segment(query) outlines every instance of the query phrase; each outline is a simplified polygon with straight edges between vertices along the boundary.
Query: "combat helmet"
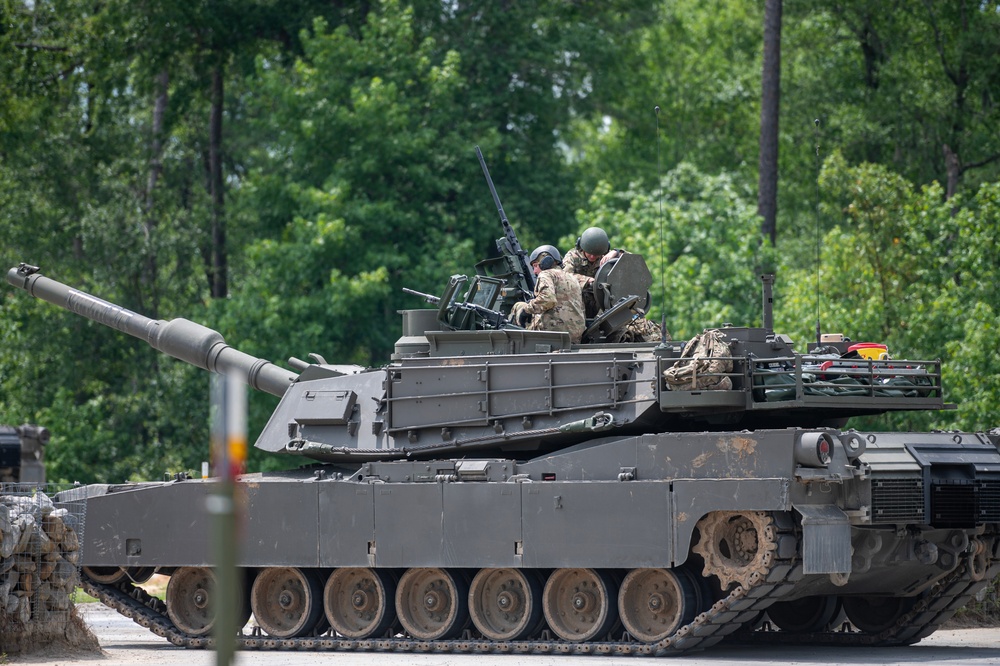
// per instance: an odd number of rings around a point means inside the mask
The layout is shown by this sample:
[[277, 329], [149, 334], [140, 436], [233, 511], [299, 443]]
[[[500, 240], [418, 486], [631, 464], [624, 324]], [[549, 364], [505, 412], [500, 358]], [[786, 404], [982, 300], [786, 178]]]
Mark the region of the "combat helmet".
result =
[[[530, 254], [529, 263], [532, 264], [541, 257], [539, 264], [542, 270], [550, 269], [555, 265], [561, 265], [562, 261], [562, 257], [557, 248], [551, 245], [543, 245], [538, 247]], [[546, 261], [546, 257], [541, 255], [546, 255], [553, 260], [551, 263]]]
[[602, 229], [598, 227], [588, 227], [581, 235], [578, 241], [578, 247], [585, 253], [602, 256], [606, 254], [610, 251], [610, 242], [607, 233]]

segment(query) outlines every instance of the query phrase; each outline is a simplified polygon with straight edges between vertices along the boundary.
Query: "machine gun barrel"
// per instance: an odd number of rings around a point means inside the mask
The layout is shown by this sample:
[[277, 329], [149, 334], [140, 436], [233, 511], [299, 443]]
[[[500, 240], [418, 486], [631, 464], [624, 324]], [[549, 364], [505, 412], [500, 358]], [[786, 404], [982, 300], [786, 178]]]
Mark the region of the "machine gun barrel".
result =
[[520, 270], [527, 287], [526, 298], [531, 298], [535, 285], [535, 276], [528, 260], [528, 253], [521, 247], [518, 239], [504, 211], [481, 150], [477, 145], [475, 150], [482, 169], [499, 214], [506, 240], [512, 252], [516, 255]]
[[426, 302], [435, 305], [440, 303], [440, 297], [418, 291], [405, 287], [401, 289], [405, 293], [412, 295], [418, 296], [424, 298]]
[[269, 361], [252, 356], [229, 346], [219, 332], [183, 318], [176, 318], [168, 321], [151, 319], [41, 275], [35, 267], [22, 264], [9, 270], [7, 276], [8, 282], [36, 297], [87, 318], [145, 341], [156, 350], [206, 370], [222, 374], [237, 373], [250, 387], [281, 397], [297, 377], [296, 373], [280, 368]]

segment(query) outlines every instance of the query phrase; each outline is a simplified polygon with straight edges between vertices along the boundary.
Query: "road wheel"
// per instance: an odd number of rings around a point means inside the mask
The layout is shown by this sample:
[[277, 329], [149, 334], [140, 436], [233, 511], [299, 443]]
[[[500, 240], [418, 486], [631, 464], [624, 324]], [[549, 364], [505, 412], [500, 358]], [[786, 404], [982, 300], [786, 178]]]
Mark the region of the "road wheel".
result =
[[538, 626], [542, 615], [542, 585], [534, 571], [509, 568], [481, 569], [470, 584], [469, 608], [473, 623], [485, 637], [499, 641], [524, 639]]
[[592, 569], [557, 569], [550, 575], [542, 594], [544, 616], [550, 629], [562, 639], [573, 642], [579, 642], [598, 639], [606, 635], [617, 621], [616, 586], [612, 577], [608, 573]]
[[839, 597], [834, 596], [813, 596], [789, 601], [778, 602], [767, 608], [767, 615], [780, 630], [791, 632], [808, 633], [825, 631], [840, 611]]
[[251, 590], [251, 607], [258, 624], [265, 633], [276, 638], [293, 638], [309, 634], [323, 618], [322, 588], [316, 577], [311, 572], [297, 568], [285, 567], [275, 567], [263, 570], [256, 577]]
[[203, 567], [181, 567], [173, 572], [168, 583], [165, 596], [168, 616], [179, 630], [191, 636], [203, 636], [211, 632], [216, 618], [215, 598], [217, 587], [215, 575], [211, 569]]
[[656, 642], [668, 637], [693, 620], [698, 611], [699, 601], [699, 591], [692, 578], [686, 573], [660, 568], [631, 570], [623, 581], [619, 592], [618, 605], [622, 623], [627, 631], [636, 639], [645, 642]]
[[844, 610], [848, 619], [856, 628], [865, 633], [879, 633], [894, 626], [898, 620], [914, 606], [917, 598], [881, 596], [846, 596], [842, 599]]
[[410, 636], [420, 640], [437, 640], [457, 637], [468, 624], [468, 582], [463, 573], [439, 568], [414, 568], [406, 571], [400, 579], [396, 592], [396, 610], [399, 621]]
[[380, 636], [386, 633], [396, 618], [394, 602], [396, 590], [396, 581], [393, 575], [385, 571], [367, 568], [340, 568], [332, 572], [324, 588], [323, 597], [326, 616], [332, 628], [339, 634], [350, 639], [360, 639]]

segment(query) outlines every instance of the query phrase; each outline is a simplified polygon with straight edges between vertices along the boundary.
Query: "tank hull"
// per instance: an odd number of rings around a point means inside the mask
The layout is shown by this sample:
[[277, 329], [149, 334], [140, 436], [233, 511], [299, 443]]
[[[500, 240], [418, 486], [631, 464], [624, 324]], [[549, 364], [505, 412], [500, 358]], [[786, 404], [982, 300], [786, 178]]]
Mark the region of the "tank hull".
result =
[[[605, 649], [616, 653], [671, 654], [702, 648], [734, 632], [745, 640], [760, 640], [752, 629], [773, 603], [777, 609], [823, 600], [823, 609], [866, 604], [858, 622], [881, 620], [866, 631], [829, 633], [843, 615], [772, 635], [770, 639], [904, 643], [934, 629], [997, 573], [1000, 560], [1000, 452], [986, 436], [954, 433], [911, 435], [793, 428], [761, 431], [681, 433], [602, 438], [526, 460], [497, 458], [367, 462], [353, 469], [320, 464], [290, 472], [246, 475], [238, 484], [238, 564], [259, 604], [268, 602], [255, 580], [307, 571], [318, 591], [333, 584], [336, 572], [359, 572], [397, 584], [437, 571], [463, 582], [452, 597], [466, 616], [461, 625], [482, 649], [565, 650]], [[87, 520], [82, 557], [86, 572], [157, 570], [168, 575], [213, 568], [212, 517], [206, 508], [217, 485], [210, 479], [183, 479], [169, 482], [85, 487], [61, 494], [58, 501], [85, 501]], [[517, 641], [491, 639], [469, 621], [489, 617], [489, 603], [468, 591], [469, 582], [491, 578], [525, 579], [556, 589], [563, 575], [578, 587], [598, 580], [598, 598], [614, 616], [624, 612], [625, 628], [613, 622], [600, 635], [586, 636], [574, 627], [553, 627], [554, 613]], [[135, 609], [141, 598], [128, 579], [88, 580], [91, 592], [152, 624], [176, 643], [194, 647], [211, 645], [211, 639], [183, 632], [155, 604]], [[685, 581], [667, 601], [684, 609], [664, 631], [642, 634], [644, 625], [663, 626], [662, 613], [646, 610], [652, 597], [650, 578]], [[803, 466], [801, 444], [819, 435], [834, 443], [829, 466]], [[411, 649], [428, 638], [397, 626], [365, 640], [384, 640], [395, 649]], [[285, 637], [288, 649], [302, 649], [302, 640], [328, 640], [335, 649], [360, 649], [335, 631], [308, 638]], [[398, 617], [416, 612], [404, 596], [382, 601], [383, 610]], [[980, 498], [973, 508], [937, 496], [942, 492], [958, 497], [973, 488]], [[344, 619], [333, 597], [323, 597], [332, 624]], [[452, 650], [454, 636], [431, 640], [434, 649]], [[536, 603], [570, 603], [552, 592]], [[964, 490], [954, 474], [956, 466], [967, 470]], [[936, 607], [914, 620], [917, 603]], [[868, 444], [862, 453], [851, 447], [859, 436]], [[703, 624], [704, 639], [685, 638]], [[241, 639], [245, 648], [262, 647], [252, 639]]]

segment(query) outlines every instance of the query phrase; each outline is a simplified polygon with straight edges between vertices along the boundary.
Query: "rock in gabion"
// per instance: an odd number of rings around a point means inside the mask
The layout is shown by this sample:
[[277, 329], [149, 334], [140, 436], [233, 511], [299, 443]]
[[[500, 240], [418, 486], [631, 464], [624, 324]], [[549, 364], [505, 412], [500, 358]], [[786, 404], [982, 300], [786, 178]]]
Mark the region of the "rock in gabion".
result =
[[62, 508], [57, 508], [46, 494], [36, 489], [18, 494], [5, 487], [0, 494], [0, 652], [19, 652], [25, 636], [30, 636], [32, 642], [43, 641], [48, 636], [55, 640], [65, 636], [71, 623], [73, 593], [79, 581], [78, 564], [80, 560], [79, 517]]

